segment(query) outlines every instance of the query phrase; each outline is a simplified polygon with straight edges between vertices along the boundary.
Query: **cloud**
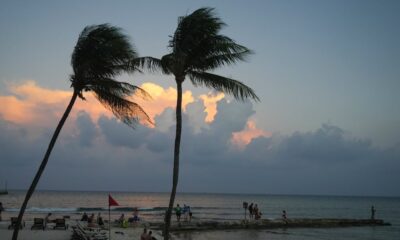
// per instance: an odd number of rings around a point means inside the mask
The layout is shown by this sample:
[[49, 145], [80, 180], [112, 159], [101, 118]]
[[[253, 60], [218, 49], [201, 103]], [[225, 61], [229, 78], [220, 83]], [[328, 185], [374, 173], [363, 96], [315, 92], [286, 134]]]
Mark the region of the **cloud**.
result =
[[261, 129], [257, 129], [255, 121], [249, 120], [246, 125], [245, 129], [241, 131], [232, 133], [232, 143], [238, 147], [242, 149], [252, 141], [252, 140], [261, 136], [265, 137], [267, 136], [271, 136], [271, 133], [267, 131]]
[[[0, 109], [0, 114], [4, 119], [15, 123], [33, 126], [39, 126], [44, 127], [53, 124], [55, 119], [61, 118], [72, 96], [72, 91], [68, 91], [48, 89], [38, 86], [34, 81], [30, 80], [18, 85], [10, 85], [9, 88], [11, 95], [5, 96], [0, 96], [0, 105], [5, 106]], [[79, 112], [84, 111], [88, 113], [92, 119], [96, 121], [99, 117], [104, 115], [111, 117], [112, 113], [106, 109], [99, 103], [91, 93], [84, 96], [88, 101], [77, 100], [69, 117], [75, 120], [77, 117]]]
[[96, 136], [96, 127], [95, 125], [92, 121], [89, 115], [85, 112], [79, 112], [76, 120], [76, 124], [78, 128], [79, 133], [79, 137], [81, 146], [83, 146], [87, 147], [91, 146], [93, 141]]
[[[45, 88], [38, 86], [34, 81], [30, 80], [18, 85], [9, 85], [9, 89], [10, 95], [0, 96], [0, 104], [6, 107], [0, 109], [0, 114], [4, 119], [12, 122], [29, 126], [36, 126], [36, 128], [29, 127], [26, 130], [39, 132], [40, 130], [49, 126], [55, 126], [61, 117], [72, 95], [72, 91], [54, 90]], [[207, 128], [214, 120], [217, 113], [217, 103], [224, 98], [224, 94], [209, 93], [201, 95], [196, 100], [190, 91], [183, 92], [183, 109], [190, 112], [188, 115], [189, 121], [195, 132], [199, 132], [201, 128]], [[172, 110], [170, 119], [165, 117], [159, 118], [158, 116], [162, 114], [168, 109], [175, 108], [176, 100], [176, 90], [171, 87], [165, 89], [153, 83], [145, 83], [140, 86], [151, 94], [153, 101], [147, 101], [136, 99], [143, 107], [154, 121], [162, 128], [166, 130], [174, 124], [175, 114]], [[84, 134], [94, 134], [94, 126], [91, 126], [88, 121], [92, 121], [96, 125], [101, 117], [112, 118], [112, 113], [101, 105], [92, 94], [85, 94], [86, 102], [78, 99], [75, 104], [67, 122], [64, 131], [92, 131]], [[240, 148], [249, 143], [252, 138], [267, 134], [266, 132], [256, 128], [254, 122], [248, 122], [246, 130], [239, 129], [233, 136], [233, 142]], [[238, 114], [233, 107], [230, 113], [226, 113], [231, 116]], [[223, 112], [219, 115], [224, 115], [227, 108], [223, 106], [219, 109]], [[251, 111], [251, 107], [247, 106], [244, 113]], [[90, 144], [90, 140], [85, 138], [85, 145]], [[78, 125], [74, 125], [69, 123], [77, 121]], [[219, 127], [213, 123], [214, 129]], [[190, 110], [185, 109], [191, 104]], [[245, 117], [243, 121], [248, 121]]]
[[205, 111], [207, 114], [205, 121], [208, 122], [208, 123], [213, 121], [215, 116], [217, 113], [217, 102], [224, 98], [226, 96], [222, 93], [213, 93], [211, 92], [205, 95], [200, 95], [199, 97], [203, 102], [205, 107]]
[[[137, 101], [146, 111], [153, 121], [155, 117], [160, 114], [167, 108], [175, 108], [176, 104], [177, 92], [175, 88], [169, 87], [165, 89], [158, 85], [151, 83], [145, 83], [140, 86], [148, 92], [151, 96], [153, 100], [147, 101], [138, 99]], [[185, 112], [186, 106], [190, 103], [194, 101], [194, 98], [191, 91], [184, 91], [182, 95], [182, 107]]]
[[[369, 139], [360, 139], [339, 127], [331, 124], [322, 124], [320, 128], [306, 132], [299, 131], [288, 135], [273, 133], [256, 127], [257, 118], [251, 102], [242, 103], [223, 99], [215, 100], [215, 114], [210, 122], [205, 121], [211, 112], [205, 111], [208, 107], [204, 100], [189, 94], [183, 115], [183, 130], [182, 134], [179, 191], [262, 193], [375, 195], [400, 195], [397, 184], [400, 180], [398, 173], [400, 169], [400, 145], [389, 148], [376, 148]], [[40, 188], [85, 190], [166, 191], [170, 189], [173, 159], [173, 148], [175, 137], [175, 113], [172, 101], [153, 111], [156, 128], [150, 128], [139, 125], [133, 130], [112, 117], [102, 106], [85, 109], [78, 107], [73, 113], [60, 135], [40, 183]], [[10, 188], [26, 188], [44, 155], [59, 116], [66, 106], [69, 96], [62, 91], [47, 99], [37, 86], [31, 83], [20, 90], [12, 90], [8, 97], [14, 97], [25, 109], [29, 120], [14, 120], [9, 110], [1, 109], [0, 126], [0, 166], [0, 176], [4, 179], [15, 179], [10, 184]], [[155, 87], [160, 95], [155, 94], [155, 99], [165, 99], [174, 91]], [[45, 116], [50, 124], [37, 123], [38, 119]], [[42, 105], [42, 113], [36, 112]], [[93, 104], [91, 100], [83, 103]], [[59, 97], [64, 100], [55, 101]], [[44, 112], [50, 114], [41, 116]], [[35, 90], [30, 93], [27, 89]]]

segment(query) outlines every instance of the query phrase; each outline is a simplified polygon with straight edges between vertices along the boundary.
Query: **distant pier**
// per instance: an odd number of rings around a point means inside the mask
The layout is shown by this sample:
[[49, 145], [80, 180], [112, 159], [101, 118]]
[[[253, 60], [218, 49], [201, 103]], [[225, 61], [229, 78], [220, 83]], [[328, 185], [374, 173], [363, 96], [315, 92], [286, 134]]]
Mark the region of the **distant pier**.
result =
[[[246, 220], [238, 221], [198, 221], [188, 222], [172, 223], [170, 231], [191, 231], [214, 230], [253, 229], [266, 229], [289, 228], [327, 228], [350, 227], [375, 226], [389, 226], [391, 224], [380, 219], [337, 219], [319, 218], [315, 219], [305, 218], [299, 219], [275, 220], [258, 220], [244, 221]], [[151, 223], [150, 226], [156, 229], [162, 229], [162, 223]]]

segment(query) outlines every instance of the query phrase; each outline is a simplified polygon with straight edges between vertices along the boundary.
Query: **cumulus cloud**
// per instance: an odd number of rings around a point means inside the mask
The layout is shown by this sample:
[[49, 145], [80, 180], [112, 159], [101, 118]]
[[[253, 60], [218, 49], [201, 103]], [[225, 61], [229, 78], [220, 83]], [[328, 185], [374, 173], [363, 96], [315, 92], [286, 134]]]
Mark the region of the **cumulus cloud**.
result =
[[249, 144], [252, 140], [261, 136], [271, 136], [271, 133], [262, 129], [257, 129], [255, 121], [251, 120], [249, 120], [246, 125], [246, 127], [244, 130], [232, 133], [232, 143], [238, 147], [242, 149]]
[[204, 110], [207, 114], [206, 118], [205, 119], [206, 122], [211, 122], [213, 121], [215, 116], [217, 113], [217, 102], [224, 98], [226, 96], [222, 93], [218, 93], [210, 92], [210, 93], [202, 95], [201, 94], [199, 98], [203, 101], [205, 108], [205, 110]]
[[[252, 102], [241, 103], [209, 95], [210, 100], [215, 106], [212, 122], [207, 120], [212, 111], [206, 111], [210, 108], [203, 98], [195, 97], [188, 91], [183, 121], [179, 191], [222, 192], [291, 193], [305, 194], [394, 195], [400, 194], [396, 183], [400, 180], [398, 173], [400, 169], [400, 145], [384, 149], [375, 147], [370, 140], [357, 138], [338, 126], [325, 124], [313, 131], [284, 135], [257, 128]], [[86, 109], [78, 107], [67, 122], [67, 128], [61, 132], [39, 187], [57, 189], [74, 189], [146, 191], [169, 191], [171, 181], [175, 132], [175, 113], [172, 101], [152, 113], [156, 124], [155, 129], [139, 125], [133, 130], [112, 117], [106, 110], [95, 107]], [[36, 111], [41, 104], [45, 104], [43, 110], [54, 114], [46, 115], [51, 124], [42, 126], [31, 120], [14, 120], [12, 111], [1, 109], [0, 126], [0, 166], [1, 179], [13, 179], [9, 186], [13, 188], [27, 188], [42, 158], [58, 120], [58, 111], [63, 111], [70, 95], [63, 92], [56, 94], [54, 99], [64, 94], [64, 100], [58, 101], [46, 99], [40, 100], [42, 93], [24, 93], [19, 90], [6, 97], [15, 97], [26, 109], [27, 113], [35, 119], [42, 117]], [[159, 96], [167, 102], [167, 95], [173, 95], [174, 89], [161, 89], [154, 86], [159, 92], [155, 99]], [[28, 84], [27, 89], [41, 88], [33, 84]], [[34, 104], [28, 107], [28, 98]]]
[[76, 124], [78, 129], [80, 142], [81, 146], [83, 146], [87, 147], [91, 146], [93, 141], [96, 136], [96, 127], [94, 123], [92, 121], [89, 115], [85, 112], [79, 112], [76, 120]]

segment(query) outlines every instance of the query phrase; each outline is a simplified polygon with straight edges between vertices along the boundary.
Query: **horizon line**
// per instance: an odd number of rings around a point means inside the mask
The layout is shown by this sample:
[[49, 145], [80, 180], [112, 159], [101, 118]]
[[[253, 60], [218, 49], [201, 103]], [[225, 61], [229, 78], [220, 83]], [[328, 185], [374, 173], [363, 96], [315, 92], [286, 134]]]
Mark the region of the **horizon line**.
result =
[[[302, 197], [300, 196], [309, 197], [353, 197], [364, 198], [362, 197], [369, 198], [400, 198], [400, 195], [356, 195], [334, 194], [326, 194], [304, 193], [250, 193], [228, 192], [187, 192], [177, 191], [177, 194], [205, 194], [212, 195], [210, 194], [221, 195], [247, 195], [270, 196], [285, 196]], [[141, 194], [146, 193], [154, 194], [156, 193], [167, 194], [171, 193], [167, 191], [141, 191], [119, 190], [115, 191], [103, 190], [67, 190], [45, 189], [38, 189], [34, 192], [89, 192], [93, 193], [97, 192], [98, 193], [102, 192], [107, 193], [137, 193]], [[27, 191], [27, 189], [8, 189], [8, 192], [13, 191]]]

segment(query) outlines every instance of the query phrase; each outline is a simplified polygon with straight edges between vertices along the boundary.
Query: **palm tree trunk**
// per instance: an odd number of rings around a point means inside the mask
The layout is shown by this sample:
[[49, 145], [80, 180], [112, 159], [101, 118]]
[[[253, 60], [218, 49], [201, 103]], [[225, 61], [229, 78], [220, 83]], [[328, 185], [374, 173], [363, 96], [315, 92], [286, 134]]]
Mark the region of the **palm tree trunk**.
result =
[[27, 204], [35, 189], [44, 170], [47, 164], [49, 157], [54, 146], [56, 142], [58, 136], [75, 102], [78, 95], [78, 91], [74, 91], [74, 92], [69, 104], [66, 109], [54, 133], [47, 150], [44, 157], [34, 178], [30, 187], [27, 192], [19, 213], [17, 223], [14, 229], [12, 240], [17, 240], [18, 236], [18, 233], [21, 225], [22, 219], [23, 216], [27, 206]]
[[179, 161], [180, 147], [182, 128], [182, 86], [183, 80], [176, 79], [177, 85], [177, 94], [176, 117], [176, 132], [174, 152], [173, 178], [173, 184], [168, 208], [165, 217], [164, 236], [164, 240], [169, 240], [169, 230], [171, 222], [171, 217], [175, 199], [177, 186], [178, 182], [179, 172]]

